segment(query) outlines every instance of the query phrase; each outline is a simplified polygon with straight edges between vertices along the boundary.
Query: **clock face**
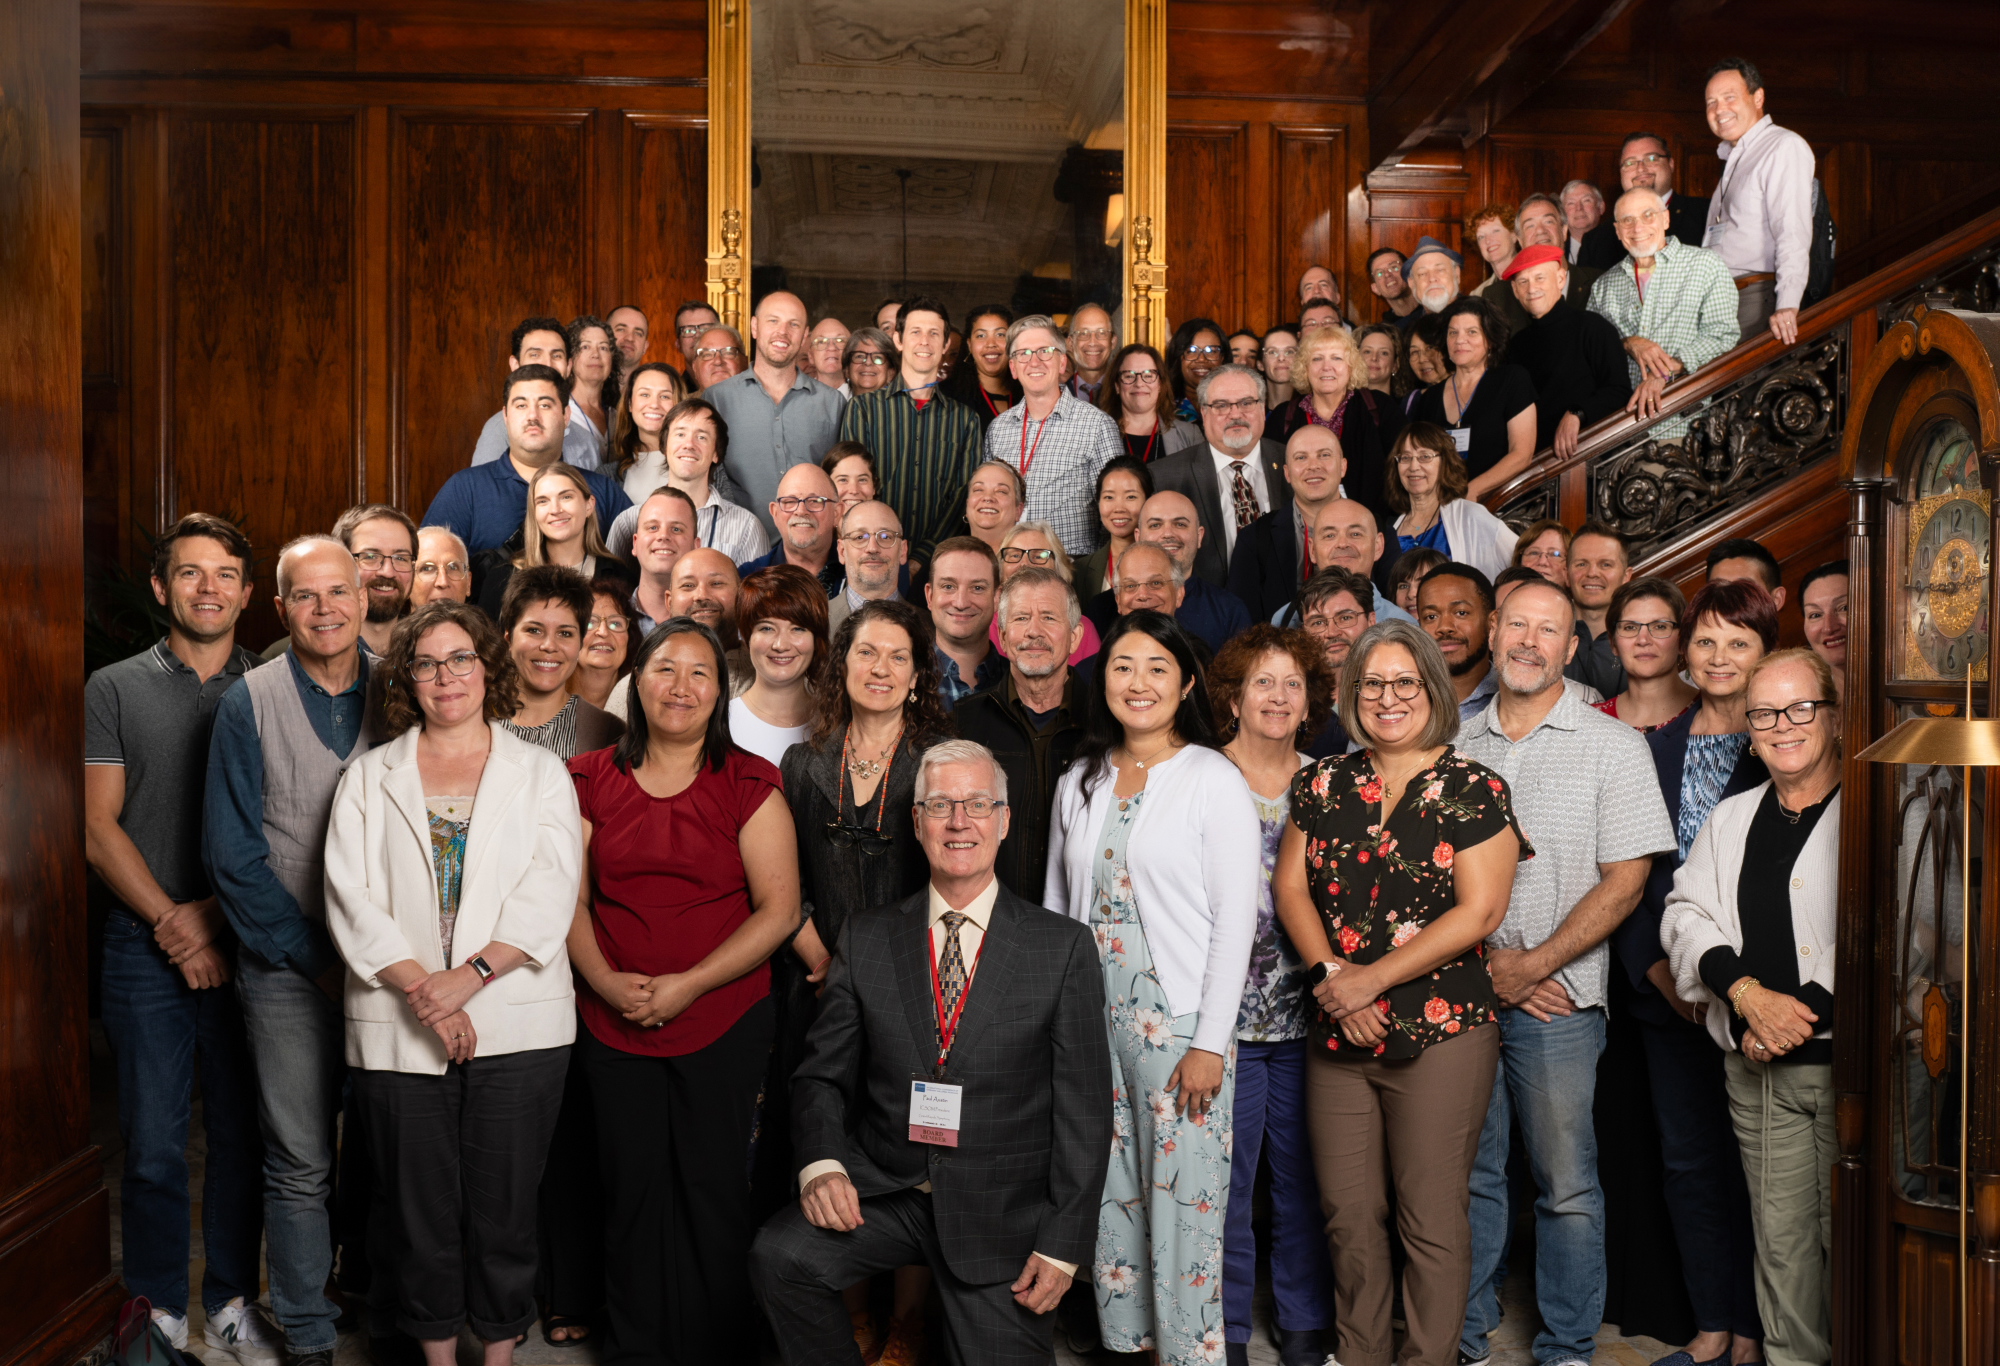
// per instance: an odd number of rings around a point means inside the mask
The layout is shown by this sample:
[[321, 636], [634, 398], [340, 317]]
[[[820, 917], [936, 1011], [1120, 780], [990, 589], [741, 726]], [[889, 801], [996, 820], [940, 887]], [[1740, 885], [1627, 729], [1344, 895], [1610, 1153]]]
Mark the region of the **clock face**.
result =
[[1911, 672], [1937, 679], [1963, 679], [1969, 666], [1979, 675], [1987, 654], [1990, 620], [1987, 599], [1990, 563], [1990, 522], [1984, 490], [1976, 488], [1922, 500], [1915, 511], [1906, 585], [1908, 600], [1906, 665], [1918, 666]]
[[1981, 485], [1978, 463], [1978, 449], [1973, 437], [1964, 424], [1955, 418], [1946, 417], [1933, 422], [1921, 436], [1921, 452], [1916, 463], [1914, 497], [1924, 499], [1949, 494], [1957, 488], [1976, 489]]

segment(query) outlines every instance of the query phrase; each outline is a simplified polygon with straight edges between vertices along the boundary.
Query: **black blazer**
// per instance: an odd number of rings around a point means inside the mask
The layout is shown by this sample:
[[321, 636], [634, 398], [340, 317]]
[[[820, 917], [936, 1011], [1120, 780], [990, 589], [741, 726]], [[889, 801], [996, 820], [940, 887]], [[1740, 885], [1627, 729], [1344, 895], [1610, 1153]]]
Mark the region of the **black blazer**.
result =
[[1112, 1085], [1102, 970], [1090, 928], [1011, 894], [1002, 884], [968, 991], [945, 1079], [965, 1086], [958, 1148], [920, 1144], [907, 1137], [911, 1081], [931, 1076], [937, 1047], [926, 889], [896, 904], [874, 906], [848, 918], [793, 1087], [795, 1159], [800, 1166], [837, 1159], [864, 1199], [929, 1183], [941, 1252], [954, 1275], [978, 1285], [1016, 1278], [1031, 1253], [1082, 1264], [1093, 1255], [1112, 1132]]
[[1576, 265], [1601, 272], [1623, 260], [1628, 253], [1616, 236], [1612, 216], [1612, 205], [1607, 203], [1605, 215], [1595, 227], [1580, 240]]
[[[1383, 490], [1387, 456], [1402, 425], [1403, 415], [1394, 398], [1360, 387], [1353, 392], [1342, 420], [1340, 443], [1346, 469], [1341, 483], [1347, 497], [1367, 506], [1378, 522], [1378, 529], [1387, 534], [1397, 515], [1387, 504]], [[1291, 435], [1310, 421], [1304, 407], [1310, 398], [1302, 395], [1273, 411], [1267, 420], [1266, 439], [1280, 444], [1279, 460]]]
[[[1204, 533], [1203, 542], [1197, 552], [1193, 573], [1218, 588], [1226, 585], [1229, 573], [1222, 522], [1224, 506], [1219, 478], [1205, 437], [1196, 444], [1173, 451], [1151, 464], [1150, 471], [1156, 491], [1175, 491], [1184, 494], [1195, 504]], [[1291, 489], [1284, 477], [1284, 447], [1275, 441], [1262, 440], [1259, 449], [1272, 504], [1266, 511], [1290, 507]], [[1234, 516], [1233, 496], [1228, 505], [1230, 517]]]
[[1670, 234], [1687, 246], [1702, 246], [1710, 201], [1708, 197], [1692, 197], [1675, 191], [1668, 205]]
[[1082, 739], [1090, 705], [1090, 691], [1076, 669], [1069, 670], [1059, 715], [1044, 729], [1037, 729], [1019, 698], [1009, 672], [957, 702], [951, 713], [960, 737], [986, 745], [1007, 779], [1010, 811], [1009, 831], [1001, 845], [995, 871], [1005, 886], [1024, 895], [1038, 897], [1046, 879], [1047, 850], [1056, 785]]
[[1268, 622], [1280, 608], [1292, 602], [1302, 584], [1301, 569], [1305, 547], [1300, 543], [1294, 507], [1288, 506], [1265, 515], [1239, 533], [1230, 564], [1228, 589], [1244, 602], [1253, 622]]

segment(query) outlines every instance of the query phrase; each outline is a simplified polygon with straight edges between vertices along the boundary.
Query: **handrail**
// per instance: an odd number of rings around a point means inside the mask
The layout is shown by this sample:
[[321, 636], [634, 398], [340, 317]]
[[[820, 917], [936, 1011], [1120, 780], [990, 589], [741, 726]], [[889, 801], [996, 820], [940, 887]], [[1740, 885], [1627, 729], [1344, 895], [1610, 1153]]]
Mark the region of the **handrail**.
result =
[[1657, 416], [1645, 419], [1621, 412], [1582, 432], [1576, 451], [1567, 458], [1557, 457], [1550, 447], [1539, 452], [1530, 466], [1505, 484], [1485, 494], [1481, 502], [1496, 510], [1553, 482], [1559, 488], [1575, 482], [1596, 460], [1627, 447], [1649, 430], [1674, 418], [1692, 419], [1711, 398], [1791, 355], [1804, 355], [1813, 344], [1843, 330], [1857, 317], [1870, 318], [1869, 342], [1873, 340], [1872, 315], [1876, 307], [1914, 289], [1965, 256], [2000, 244], [2000, 207], [1987, 212], [1801, 313], [1796, 345], [1788, 347], [1770, 335], [1736, 347], [1698, 372], [1669, 386]]

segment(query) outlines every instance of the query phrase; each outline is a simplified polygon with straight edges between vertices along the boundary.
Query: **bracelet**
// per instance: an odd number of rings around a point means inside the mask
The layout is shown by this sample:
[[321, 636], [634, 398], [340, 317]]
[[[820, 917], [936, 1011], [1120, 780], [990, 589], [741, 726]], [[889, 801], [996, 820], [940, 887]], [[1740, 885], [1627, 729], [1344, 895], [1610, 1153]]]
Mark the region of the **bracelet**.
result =
[[1742, 997], [1751, 986], [1761, 985], [1757, 978], [1749, 977], [1731, 992], [1729, 999], [1733, 1012], [1738, 1016], [1746, 1019], [1740, 1003]]

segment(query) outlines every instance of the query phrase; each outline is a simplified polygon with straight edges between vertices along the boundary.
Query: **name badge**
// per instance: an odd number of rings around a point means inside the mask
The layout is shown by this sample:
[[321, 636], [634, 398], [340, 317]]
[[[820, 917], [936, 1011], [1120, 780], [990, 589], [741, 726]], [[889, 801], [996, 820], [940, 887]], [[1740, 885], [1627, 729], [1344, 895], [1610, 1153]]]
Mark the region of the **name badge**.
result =
[[1463, 453], [1469, 452], [1472, 435], [1469, 428], [1460, 427], [1448, 429], [1458, 452]]
[[909, 1141], [956, 1148], [958, 1144], [964, 1086], [930, 1080], [912, 1080], [911, 1085], [909, 1119]]

